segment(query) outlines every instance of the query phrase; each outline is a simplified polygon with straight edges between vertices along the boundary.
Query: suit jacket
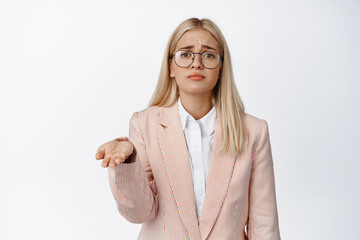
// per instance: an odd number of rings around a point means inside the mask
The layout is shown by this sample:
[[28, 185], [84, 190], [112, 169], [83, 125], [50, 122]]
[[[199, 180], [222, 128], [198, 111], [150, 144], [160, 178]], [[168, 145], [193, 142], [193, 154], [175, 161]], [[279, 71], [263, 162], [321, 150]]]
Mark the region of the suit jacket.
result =
[[196, 213], [196, 205], [191, 170], [185, 136], [183, 132], [176, 102], [171, 107], [161, 107], [153, 106], [133, 114], [130, 121], [129, 138], [134, 145], [134, 153], [130, 156], [132, 163], [122, 163], [113, 168], [108, 168], [110, 187], [120, 214], [132, 223], [143, 223], [138, 239], [155, 240], [169, 239], [216, 240], [238, 239], [263, 240], [280, 240], [272, 155], [267, 121], [245, 113], [245, 119], [249, 134], [249, 143], [245, 151], [235, 157], [218, 152], [221, 135], [221, 127], [218, 117], [216, 120], [214, 142], [202, 214], [199, 222]]

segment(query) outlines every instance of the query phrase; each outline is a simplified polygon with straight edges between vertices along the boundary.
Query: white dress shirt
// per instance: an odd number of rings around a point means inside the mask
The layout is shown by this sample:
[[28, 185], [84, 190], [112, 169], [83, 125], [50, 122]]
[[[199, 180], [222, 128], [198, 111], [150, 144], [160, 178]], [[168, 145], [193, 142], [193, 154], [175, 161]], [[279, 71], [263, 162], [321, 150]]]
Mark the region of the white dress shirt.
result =
[[184, 108], [181, 102], [179, 96], [178, 101], [178, 105], [179, 113], [187, 144], [191, 168], [193, 180], [195, 197], [196, 201], [198, 221], [200, 218], [204, 202], [206, 187], [206, 182], [208, 174], [210, 163], [214, 139], [215, 121], [216, 115], [216, 111], [214, 105], [212, 108], [205, 116], [198, 120], [195, 120]]

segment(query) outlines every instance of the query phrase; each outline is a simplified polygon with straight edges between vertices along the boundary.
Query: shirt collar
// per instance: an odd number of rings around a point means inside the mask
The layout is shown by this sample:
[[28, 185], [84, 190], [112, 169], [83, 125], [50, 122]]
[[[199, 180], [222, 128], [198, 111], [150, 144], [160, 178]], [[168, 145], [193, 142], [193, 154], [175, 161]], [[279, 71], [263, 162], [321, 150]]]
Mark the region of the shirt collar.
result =
[[200, 119], [196, 120], [186, 111], [181, 102], [180, 97], [178, 99], [178, 108], [183, 130], [185, 130], [186, 127], [189, 120], [197, 121], [205, 135], [207, 136], [211, 135], [214, 131], [215, 130], [215, 126], [216, 110], [214, 106], [211, 109], [207, 114]]

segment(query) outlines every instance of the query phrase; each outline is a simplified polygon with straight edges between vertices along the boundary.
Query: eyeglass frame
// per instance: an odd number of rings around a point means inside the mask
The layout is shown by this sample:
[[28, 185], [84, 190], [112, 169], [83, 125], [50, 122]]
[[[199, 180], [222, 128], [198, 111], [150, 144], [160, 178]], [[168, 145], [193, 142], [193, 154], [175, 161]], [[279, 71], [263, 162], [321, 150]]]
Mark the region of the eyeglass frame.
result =
[[[215, 51], [205, 51], [201, 53], [199, 52], [193, 52], [189, 50], [181, 50], [181, 49], [177, 51], [176, 50], [175, 54], [172, 55], [172, 59], [173, 58], [175, 63], [178, 67], [185, 68], [186, 68], [192, 65], [194, 61], [195, 57], [195, 54], [200, 54], [200, 61], [203, 66], [207, 69], [214, 69], [218, 67], [221, 61], [222, 63], [223, 59], [223, 56], [217, 52]], [[202, 60], [202, 56], [204, 53], [208, 53], [208, 52], [212, 53], [216, 53], [220, 58], [220, 60], [217, 66], [213, 68], [208, 68], [204, 65]], [[175, 56], [177, 52], [180, 52], [178, 51], [182, 51], [191, 52], [192, 54], [192, 61], [189, 65], [185, 67], [179, 66], [177, 62], [175, 60]]]

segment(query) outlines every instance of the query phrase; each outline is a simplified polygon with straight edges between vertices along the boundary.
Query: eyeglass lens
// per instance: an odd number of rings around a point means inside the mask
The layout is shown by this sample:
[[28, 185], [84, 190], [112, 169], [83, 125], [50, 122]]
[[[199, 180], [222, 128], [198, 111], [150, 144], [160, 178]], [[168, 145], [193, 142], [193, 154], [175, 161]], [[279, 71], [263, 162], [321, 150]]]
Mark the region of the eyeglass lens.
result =
[[[178, 66], [183, 67], [187, 67], [191, 65], [195, 56], [191, 51], [183, 50], [181, 50], [175, 53], [175, 61]], [[215, 68], [219, 65], [220, 61], [220, 57], [218, 53], [209, 51], [208, 52], [204, 52], [201, 57], [203, 65], [207, 68]]]

